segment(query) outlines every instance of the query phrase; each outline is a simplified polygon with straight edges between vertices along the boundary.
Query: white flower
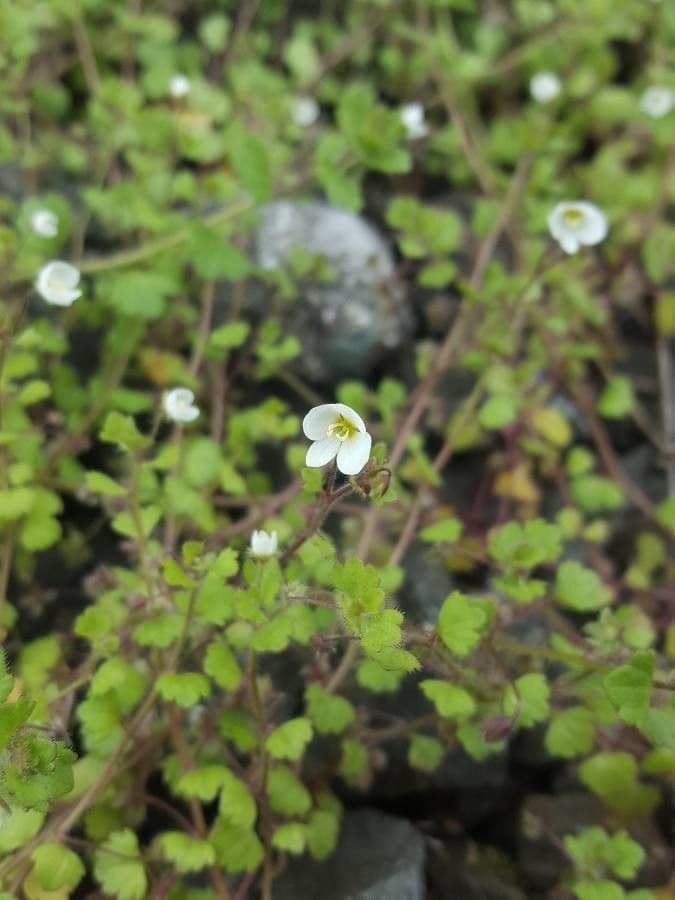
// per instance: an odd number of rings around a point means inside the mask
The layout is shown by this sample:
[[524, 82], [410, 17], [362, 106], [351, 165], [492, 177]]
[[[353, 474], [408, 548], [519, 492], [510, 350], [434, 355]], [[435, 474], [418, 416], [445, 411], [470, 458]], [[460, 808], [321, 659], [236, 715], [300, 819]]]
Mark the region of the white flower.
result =
[[560, 93], [561, 89], [561, 81], [555, 73], [548, 71], [543, 71], [535, 74], [530, 81], [530, 92], [532, 97], [537, 101], [541, 103], [548, 103], [555, 99]]
[[318, 118], [320, 112], [318, 103], [313, 97], [305, 96], [298, 96], [293, 99], [291, 109], [291, 118], [293, 123], [301, 127], [308, 127], [314, 124]]
[[306, 453], [306, 465], [310, 467], [322, 467], [337, 456], [337, 467], [343, 474], [352, 475], [358, 474], [368, 462], [372, 441], [360, 416], [347, 405], [339, 403], [318, 405], [309, 411], [303, 421], [303, 432], [313, 442]]
[[653, 118], [661, 118], [668, 114], [675, 106], [675, 91], [665, 86], [649, 86], [643, 93], [640, 99], [640, 109], [647, 115]]
[[76, 287], [81, 277], [78, 269], [68, 263], [61, 261], [50, 261], [40, 268], [35, 283], [36, 289], [47, 302], [54, 305], [66, 307], [71, 305], [83, 293]]
[[605, 215], [598, 207], [591, 203], [583, 201], [565, 201], [557, 204], [548, 216], [548, 225], [550, 233], [566, 253], [573, 254], [577, 252], [581, 246], [598, 244], [606, 237], [608, 230], [608, 223]]
[[169, 391], [164, 395], [163, 402], [164, 410], [168, 418], [176, 422], [184, 423], [194, 421], [199, 414], [199, 409], [194, 403], [194, 394], [190, 389], [184, 388], [176, 388]]
[[250, 550], [253, 555], [260, 557], [266, 557], [274, 555], [277, 550], [277, 531], [268, 532], [261, 530], [254, 530], [251, 535], [250, 544]]
[[180, 99], [186, 96], [190, 92], [191, 84], [187, 76], [181, 73], [175, 73], [171, 78], [169, 82], [169, 92], [172, 97], [176, 99]]
[[56, 236], [58, 232], [58, 217], [51, 210], [45, 209], [38, 209], [30, 216], [30, 225], [34, 233], [43, 238], [52, 238]]
[[399, 114], [408, 136], [412, 140], [419, 139], [427, 136], [429, 132], [425, 119], [425, 112], [422, 104], [415, 102], [403, 105], [400, 109]]

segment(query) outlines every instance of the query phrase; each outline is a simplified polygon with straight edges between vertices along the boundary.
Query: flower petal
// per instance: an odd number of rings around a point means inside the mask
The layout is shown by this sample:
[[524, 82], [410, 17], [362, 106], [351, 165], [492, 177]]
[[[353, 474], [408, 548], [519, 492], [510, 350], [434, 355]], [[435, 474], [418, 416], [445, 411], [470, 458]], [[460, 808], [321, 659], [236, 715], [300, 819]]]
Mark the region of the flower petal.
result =
[[356, 475], [363, 469], [369, 459], [372, 442], [371, 436], [366, 432], [361, 432], [352, 438], [342, 442], [337, 455], [337, 464], [338, 468], [343, 474], [350, 475]]
[[340, 411], [340, 404], [331, 403], [329, 404], [321, 404], [311, 409], [304, 418], [303, 423], [303, 431], [306, 437], [315, 441], [319, 441], [327, 436], [328, 429], [336, 420]]
[[357, 412], [346, 404], [337, 403], [332, 405], [337, 409], [338, 413], [342, 415], [356, 427], [359, 432], [366, 433], [366, 427], [364, 422]]
[[579, 242], [577, 237], [567, 234], [561, 234], [558, 241], [563, 250], [570, 255], [577, 253], [579, 249]]
[[334, 437], [323, 437], [322, 439], [312, 443], [308, 449], [306, 456], [306, 465], [310, 467], [322, 467], [335, 457], [341, 447], [340, 441]]

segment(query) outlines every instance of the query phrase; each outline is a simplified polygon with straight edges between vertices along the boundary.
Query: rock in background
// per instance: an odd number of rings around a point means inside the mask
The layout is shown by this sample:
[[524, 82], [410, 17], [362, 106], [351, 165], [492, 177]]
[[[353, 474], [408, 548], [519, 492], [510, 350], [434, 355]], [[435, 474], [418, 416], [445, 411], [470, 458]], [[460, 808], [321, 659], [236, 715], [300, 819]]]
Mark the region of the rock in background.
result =
[[405, 301], [403, 288], [396, 276], [394, 257], [383, 237], [360, 216], [325, 204], [279, 201], [260, 208], [261, 223], [254, 237], [253, 253], [256, 263], [264, 269], [273, 270], [289, 265], [298, 247], [310, 254], [322, 257], [336, 276], [331, 282], [302, 278], [298, 298], [288, 303], [284, 323], [287, 333], [294, 334], [301, 342], [303, 351], [298, 363], [304, 375], [313, 380], [324, 381], [363, 376], [383, 356], [399, 348], [412, 333], [413, 319]]
[[344, 814], [340, 839], [336, 852], [325, 861], [318, 862], [304, 858], [292, 861], [274, 884], [274, 900], [299, 900], [303, 898], [319, 898], [323, 900], [424, 900], [426, 894], [424, 869], [426, 853], [422, 836], [408, 821], [372, 810], [365, 809]]

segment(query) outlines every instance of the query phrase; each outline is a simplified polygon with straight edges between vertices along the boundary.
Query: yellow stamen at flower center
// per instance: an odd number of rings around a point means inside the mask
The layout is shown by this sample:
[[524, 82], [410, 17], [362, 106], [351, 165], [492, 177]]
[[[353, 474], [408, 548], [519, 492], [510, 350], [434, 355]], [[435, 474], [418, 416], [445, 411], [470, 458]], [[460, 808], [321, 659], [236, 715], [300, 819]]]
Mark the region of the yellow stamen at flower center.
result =
[[583, 212], [575, 208], [571, 208], [566, 210], [563, 215], [563, 218], [567, 226], [574, 229], [579, 228], [584, 220], [584, 216]]
[[345, 441], [355, 436], [358, 432], [357, 426], [344, 416], [341, 413], [336, 420], [327, 428], [327, 436], [331, 437], [335, 437], [340, 441]]

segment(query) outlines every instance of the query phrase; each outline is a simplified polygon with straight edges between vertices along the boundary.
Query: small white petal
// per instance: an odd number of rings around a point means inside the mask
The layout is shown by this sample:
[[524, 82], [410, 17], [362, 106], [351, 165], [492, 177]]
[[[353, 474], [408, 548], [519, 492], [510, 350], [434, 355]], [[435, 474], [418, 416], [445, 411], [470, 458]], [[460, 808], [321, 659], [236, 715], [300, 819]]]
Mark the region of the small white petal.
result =
[[177, 422], [190, 422], [195, 420], [199, 416], [199, 411], [198, 407], [194, 405], [194, 395], [192, 391], [186, 388], [177, 388], [167, 392], [164, 396], [163, 401], [164, 410], [168, 418]]
[[429, 131], [425, 119], [425, 112], [422, 104], [415, 102], [402, 105], [399, 111], [400, 119], [406, 130], [408, 137], [413, 140], [422, 138], [428, 135]]
[[314, 124], [318, 118], [320, 110], [317, 102], [313, 97], [303, 96], [299, 96], [293, 99], [291, 110], [291, 118], [294, 123], [301, 127], [308, 127]]
[[557, 204], [548, 216], [548, 226], [551, 234], [567, 253], [576, 253], [582, 245], [591, 246], [599, 243], [606, 237], [608, 230], [608, 223], [605, 214], [594, 204], [584, 201], [566, 201]]
[[556, 74], [552, 72], [541, 72], [534, 75], [529, 84], [531, 96], [540, 103], [546, 103], [550, 102], [560, 94], [561, 88], [561, 84], [560, 80]]
[[568, 235], [562, 235], [559, 239], [559, 243], [561, 247], [566, 253], [571, 255], [577, 253], [580, 246], [579, 241], [575, 237]]
[[264, 557], [273, 555], [277, 550], [278, 542], [277, 531], [268, 532], [261, 530], [254, 530], [251, 535], [250, 544], [250, 549], [253, 555]]
[[647, 115], [653, 118], [660, 118], [666, 115], [675, 108], [675, 91], [665, 86], [656, 85], [647, 88], [643, 93], [640, 99], [640, 109]]
[[340, 441], [335, 437], [325, 437], [312, 443], [308, 449], [306, 456], [306, 465], [309, 467], [322, 467], [332, 460], [336, 455], [340, 449], [341, 445]]
[[58, 232], [58, 217], [51, 210], [45, 209], [40, 209], [33, 212], [30, 218], [30, 224], [34, 233], [43, 238], [52, 238], [56, 236]]
[[169, 84], [169, 91], [172, 97], [179, 99], [185, 97], [190, 92], [191, 86], [189, 79], [183, 73], [176, 73], [171, 78]]
[[311, 440], [320, 440], [326, 436], [329, 428], [336, 420], [339, 414], [339, 404], [332, 403], [318, 405], [310, 410], [303, 419], [303, 431], [306, 437]]
[[62, 261], [55, 260], [47, 263], [39, 270], [35, 284], [36, 289], [47, 302], [53, 305], [64, 306], [69, 306], [81, 295], [81, 291], [76, 287], [80, 279], [80, 273], [74, 266]]
[[359, 432], [360, 433], [342, 443], [337, 455], [337, 467], [343, 474], [350, 475], [356, 475], [363, 469], [369, 459], [372, 442], [371, 434]]

